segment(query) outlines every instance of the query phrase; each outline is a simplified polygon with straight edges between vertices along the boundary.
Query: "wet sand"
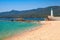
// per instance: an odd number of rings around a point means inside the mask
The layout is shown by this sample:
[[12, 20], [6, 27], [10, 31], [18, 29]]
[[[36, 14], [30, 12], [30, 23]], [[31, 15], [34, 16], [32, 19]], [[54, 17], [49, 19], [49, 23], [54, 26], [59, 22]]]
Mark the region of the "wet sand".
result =
[[43, 24], [45, 25], [42, 25], [42, 26], [30, 31], [24, 32], [25, 33], [15, 35], [11, 37], [6, 38], [3, 40], [60, 40], [60, 21], [47, 21]]

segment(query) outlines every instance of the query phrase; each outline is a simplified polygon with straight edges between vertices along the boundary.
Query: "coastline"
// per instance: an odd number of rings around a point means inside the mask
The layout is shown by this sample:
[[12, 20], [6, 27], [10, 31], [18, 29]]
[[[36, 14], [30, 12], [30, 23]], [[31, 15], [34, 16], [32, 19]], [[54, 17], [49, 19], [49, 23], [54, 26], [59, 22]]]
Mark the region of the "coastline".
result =
[[[28, 30], [29, 31], [26, 30], [23, 32], [16, 34], [12, 36], [9, 36], [8, 38], [19, 35], [32, 31], [33, 31], [39, 28], [43, 25], [44, 25], [45, 21], [38, 21], [40, 22], [36, 21], [34, 21], [30, 23], [37, 23], [38, 25], [35, 25], [38, 27], [34, 27]], [[39, 25], [39, 24], [40, 24], [41, 25]], [[4, 38], [4, 40], [5, 40], [5, 39]]]
[[[34, 28], [39, 25], [37, 23], [33, 23], [33, 22], [22, 22], [20, 21], [20, 22], [19, 21], [14, 21], [12, 22], [12, 21], [2, 21], [0, 23], [2, 25], [2, 28], [0, 27], [4, 32], [2, 33], [2, 31], [1, 32], [2, 34], [0, 34], [0, 40], [1, 40], [7, 37], [10, 37], [16, 35], [16, 34], [22, 34], [23, 32], [30, 31], [32, 28]], [[8, 24], [9, 26], [7, 26]], [[8, 30], [6, 30], [7, 28]], [[18, 25], [16, 26], [16, 25]], [[9, 27], [9, 26], [11, 26]], [[6, 28], [6, 27], [8, 27]], [[3, 28], [5, 28], [3, 29]], [[11, 29], [12, 28], [12, 30]], [[2, 23], [2, 24], [1, 23]], [[14, 25], [15, 25], [15, 26]], [[5, 27], [6, 26], [6, 27]], [[9, 31], [10, 30], [10, 31]]]
[[[13, 35], [9, 36], [10, 37], [6, 37], [2, 39], [0, 40], [2, 40], [6, 38], [8, 38], [14, 36], [23, 34], [23, 33], [32, 31], [38, 28], [40, 28], [41, 24], [40, 22], [40, 25], [38, 21], [32, 21], [30, 22], [26, 22], [29, 23], [37, 24], [34, 26], [32, 26], [32, 28], [24, 30], [25, 31], [18, 32]], [[17, 21], [18, 22], [23, 22], [21, 21]], [[11, 22], [11, 21], [7, 21], [7, 22]], [[13, 21], [13, 22], [17, 22], [15, 21]]]
[[47, 21], [43, 24], [45, 25], [42, 25], [42, 26], [30, 31], [25, 32], [21, 34], [15, 35], [11, 37], [6, 38], [3, 40], [60, 40], [60, 21]]

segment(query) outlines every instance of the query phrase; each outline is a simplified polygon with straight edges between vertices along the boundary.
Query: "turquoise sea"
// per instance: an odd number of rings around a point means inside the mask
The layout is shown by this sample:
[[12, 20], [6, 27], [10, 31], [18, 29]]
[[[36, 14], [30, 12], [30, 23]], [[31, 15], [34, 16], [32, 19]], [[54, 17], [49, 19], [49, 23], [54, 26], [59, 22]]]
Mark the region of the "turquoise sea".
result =
[[8, 21], [0, 21], [0, 39], [4, 39], [3, 38], [11, 36], [17, 33], [20, 33], [25, 31], [26, 30], [32, 29], [33, 28], [39, 25], [37, 23], [27, 22], [20, 22], [12, 21], [14, 22]]

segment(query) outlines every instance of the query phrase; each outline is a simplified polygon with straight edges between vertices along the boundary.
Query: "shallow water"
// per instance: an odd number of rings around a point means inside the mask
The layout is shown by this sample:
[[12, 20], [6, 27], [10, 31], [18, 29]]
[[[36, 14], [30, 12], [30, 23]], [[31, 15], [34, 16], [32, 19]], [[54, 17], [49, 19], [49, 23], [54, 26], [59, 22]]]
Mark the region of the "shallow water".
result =
[[28, 30], [37, 26], [39, 24], [28, 22], [14, 22], [4, 21], [0, 21], [0, 39], [10, 36], [11, 36], [19, 32], [20, 33], [26, 30]]

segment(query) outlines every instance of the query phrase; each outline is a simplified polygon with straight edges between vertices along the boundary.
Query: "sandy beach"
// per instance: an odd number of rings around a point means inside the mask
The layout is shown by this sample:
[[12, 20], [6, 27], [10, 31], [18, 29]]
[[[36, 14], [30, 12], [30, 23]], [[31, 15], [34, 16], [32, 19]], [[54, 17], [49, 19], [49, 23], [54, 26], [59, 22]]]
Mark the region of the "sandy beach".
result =
[[60, 21], [45, 21], [44, 25], [43, 25], [40, 27], [30, 31], [25, 32], [22, 34], [18, 34], [11, 37], [6, 38], [3, 40], [60, 40]]

